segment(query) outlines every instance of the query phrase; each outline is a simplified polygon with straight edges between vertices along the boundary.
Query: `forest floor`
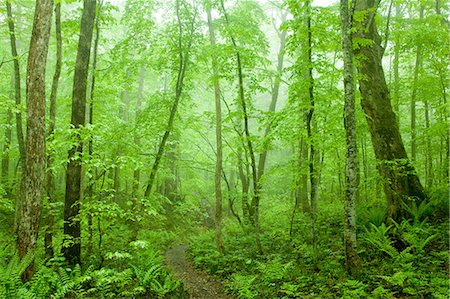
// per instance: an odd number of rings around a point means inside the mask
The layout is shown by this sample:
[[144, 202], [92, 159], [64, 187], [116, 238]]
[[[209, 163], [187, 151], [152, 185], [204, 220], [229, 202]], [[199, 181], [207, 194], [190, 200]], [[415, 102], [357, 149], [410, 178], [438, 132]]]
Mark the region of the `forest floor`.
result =
[[191, 261], [187, 258], [186, 253], [187, 245], [181, 244], [183, 245], [177, 245], [169, 249], [166, 253], [166, 264], [168, 265], [175, 277], [183, 282], [184, 289], [188, 292], [190, 299], [234, 299], [231, 295], [225, 293], [224, 288], [219, 279], [203, 271], [196, 269]]

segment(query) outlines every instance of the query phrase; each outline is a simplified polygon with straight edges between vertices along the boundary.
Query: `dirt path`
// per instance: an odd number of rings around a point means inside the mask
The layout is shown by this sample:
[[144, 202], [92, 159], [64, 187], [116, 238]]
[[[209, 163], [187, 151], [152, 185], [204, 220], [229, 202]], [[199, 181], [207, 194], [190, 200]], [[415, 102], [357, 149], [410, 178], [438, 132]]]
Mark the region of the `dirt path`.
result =
[[182, 281], [185, 289], [189, 294], [189, 299], [232, 299], [235, 298], [225, 293], [224, 289], [219, 280], [204, 272], [195, 269], [192, 263], [187, 259], [186, 254], [187, 245], [177, 245], [166, 252], [166, 263], [178, 279]]

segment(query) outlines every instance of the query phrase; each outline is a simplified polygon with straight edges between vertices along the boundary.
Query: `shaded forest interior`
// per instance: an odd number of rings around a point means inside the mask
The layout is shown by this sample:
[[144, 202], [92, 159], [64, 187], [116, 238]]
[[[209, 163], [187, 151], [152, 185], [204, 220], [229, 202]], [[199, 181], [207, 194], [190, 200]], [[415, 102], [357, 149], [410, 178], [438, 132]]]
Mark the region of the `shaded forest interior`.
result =
[[450, 131], [448, 98], [450, 87], [450, 2], [446, 0], [174, 0], [166, 1], [148, 0], [3, 0], [0, 9], [0, 131], [1, 161], [0, 198], [0, 298], [198, 298], [202, 291], [185, 286], [163, 261], [166, 251], [173, 262], [198, 267], [191, 273], [207, 273], [223, 284], [225, 298], [449, 298], [449, 177]]

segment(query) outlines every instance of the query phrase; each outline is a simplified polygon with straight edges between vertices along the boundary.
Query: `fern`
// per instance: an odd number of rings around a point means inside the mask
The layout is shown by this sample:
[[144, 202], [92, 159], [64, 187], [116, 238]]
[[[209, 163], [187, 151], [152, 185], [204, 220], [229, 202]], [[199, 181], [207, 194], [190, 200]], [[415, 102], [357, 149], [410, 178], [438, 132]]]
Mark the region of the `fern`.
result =
[[398, 251], [392, 246], [392, 242], [389, 237], [388, 234], [392, 227], [392, 225], [387, 227], [383, 222], [380, 226], [376, 226], [371, 223], [371, 231], [367, 230], [367, 236], [365, 239], [367, 242], [380, 251], [384, 252], [392, 258], [394, 258], [398, 255]]

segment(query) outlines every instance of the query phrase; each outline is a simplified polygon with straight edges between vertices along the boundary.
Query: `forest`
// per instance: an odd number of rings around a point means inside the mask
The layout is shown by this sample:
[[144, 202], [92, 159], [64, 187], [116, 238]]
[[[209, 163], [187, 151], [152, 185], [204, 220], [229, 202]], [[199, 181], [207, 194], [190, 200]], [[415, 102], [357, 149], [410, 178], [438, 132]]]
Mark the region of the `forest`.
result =
[[1, 157], [0, 194], [0, 298], [360, 298], [449, 298], [449, 263], [450, 51], [450, 0], [2, 0], [0, 6], [0, 137]]

